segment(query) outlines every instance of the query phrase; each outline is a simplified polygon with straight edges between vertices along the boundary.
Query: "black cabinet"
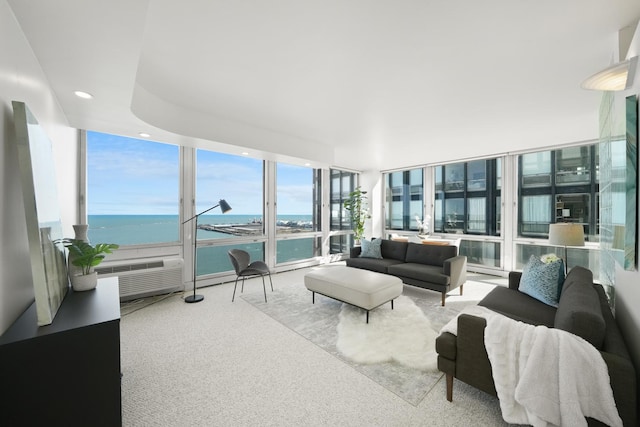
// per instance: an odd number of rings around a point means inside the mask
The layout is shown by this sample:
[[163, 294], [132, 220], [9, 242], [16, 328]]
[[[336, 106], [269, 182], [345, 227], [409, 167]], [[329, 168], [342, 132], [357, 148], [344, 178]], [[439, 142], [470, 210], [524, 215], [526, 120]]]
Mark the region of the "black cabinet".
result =
[[120, 314], [119, 295], [117, 278], [100, 280], [96, 290], [81, 292], [69, 291], [58, 311], [52, 324], [38, 328], [35, 303], [30, 306], [0, 338], [0, 385], [2, 392], [0, 415], [0, 426], [121, 426]]

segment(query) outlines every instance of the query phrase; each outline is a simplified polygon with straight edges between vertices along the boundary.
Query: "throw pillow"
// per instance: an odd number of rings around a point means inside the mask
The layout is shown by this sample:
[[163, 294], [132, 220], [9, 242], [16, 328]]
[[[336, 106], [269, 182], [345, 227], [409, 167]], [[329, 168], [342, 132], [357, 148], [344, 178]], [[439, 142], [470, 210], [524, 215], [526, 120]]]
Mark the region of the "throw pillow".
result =
[[[540, 260], [546, 264], [549, 264], [555, 262], [562, 262], [563, 264], [563, 260], [560, 258], [554, 253], [548, 253], [550, 254], [541, 255]], [[563, 270], [561, 273], [565, 278], [561, 280], [563, 283], [560, 283], [560, 287], [559, 285], [558, 290], [557, 300], [559, 304], [559, 302], [562, 290], [564, 287], [564, 282], [567, 279], [564, 275], [564, 263], [563, 266]]]
[[371, 258], [382, 259], [381, 251], [381, 247], [382, 239], [377, 238], [372, 240], [362, 239], [361, 242], [361, 252], [360, 257], [365, 258]]
[[558, 303], [561, 290], [565, 278], [564, 271], [564, 265], [562, 259], [548, 263], [543, 262], [539, 257], [532, 255], [529, 260], [523, 271], [518, 290], [544, 303], [553, 307], [558, 307]]

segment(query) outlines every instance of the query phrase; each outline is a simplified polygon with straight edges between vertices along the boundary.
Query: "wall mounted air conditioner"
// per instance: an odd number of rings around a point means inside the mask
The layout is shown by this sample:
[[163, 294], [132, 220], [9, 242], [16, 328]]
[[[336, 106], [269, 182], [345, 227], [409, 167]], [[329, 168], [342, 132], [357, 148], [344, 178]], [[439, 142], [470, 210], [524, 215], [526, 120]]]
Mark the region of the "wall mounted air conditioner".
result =
[[119, 290], [120, 300], [124, 301], [154, 295], [163, 294], [183, 289], [183, 258], [156, 259], [146, 259], [128, 260], [124, 262], [116, 262], [96, 267], [99, 277], [110, 277], [117, 276], [119, 280]]

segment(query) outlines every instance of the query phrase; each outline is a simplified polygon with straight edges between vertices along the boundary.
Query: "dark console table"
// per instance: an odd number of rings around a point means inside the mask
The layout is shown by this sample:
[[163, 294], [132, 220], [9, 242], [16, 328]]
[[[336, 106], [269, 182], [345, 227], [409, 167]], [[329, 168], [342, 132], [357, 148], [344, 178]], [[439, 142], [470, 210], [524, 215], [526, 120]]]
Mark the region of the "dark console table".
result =
[[0, 386], [2, 390], [0, 426], [121, 426], [120, 310], [117, 278], [101, 279], [96, 290], [81, 292], [69, 291], [51, 325], [38, 327], [35, 303], [30, 306], [0, 338]]

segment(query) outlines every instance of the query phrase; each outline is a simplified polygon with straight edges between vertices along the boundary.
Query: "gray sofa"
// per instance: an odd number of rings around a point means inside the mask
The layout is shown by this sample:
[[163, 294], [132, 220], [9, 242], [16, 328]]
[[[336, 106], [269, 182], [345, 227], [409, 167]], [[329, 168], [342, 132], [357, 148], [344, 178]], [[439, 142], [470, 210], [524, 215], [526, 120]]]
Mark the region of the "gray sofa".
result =
[[[509, 287], [496, 287], [478, 304], [516, 320], [532, 324], [563, 329], [580, 336], [594, 345], [600, 352], [607, 366], [617, 408], [625, 426], [637, 426], [636, 374], [626, 346], [609, 306], [603, 287], [593, 283], [593, 276], [591, 271], [581, 267], [573, 267], [565, 280], [557, 309], [545, 304], [519, 291], [518, 287], [522, 273], [512, 271], [509, 276]], [[438, 369], [446, 374], [448, 401], [452, 400], [453, 377], [492, 395], [496, 396], [491, 367], [484, 344], [485, 318], [462, 314], [458, 317], [457, 336], [444, 332], [436, 339], [436, 349], [438, 353]], [[603, 425], [599, 421], [588, 419], [588, 425]]]
[[459, 287], [462, 295], [463, 285], [466, 281], [466, 256], [457, 256], [457, 246], [440, 246], [406, 242], [401, 242], [383, 239], [381, 245], [381, 252], [382, 258], [360, 258], [361, 247], [353, 247], [350, 252], [350, 258], [346, 260], [347, 266], [388, 274], [398, 277], [406, 284], [440, 292], [442, 296], [441, 305], [445, 306], [445, 297], [448, 292]]

